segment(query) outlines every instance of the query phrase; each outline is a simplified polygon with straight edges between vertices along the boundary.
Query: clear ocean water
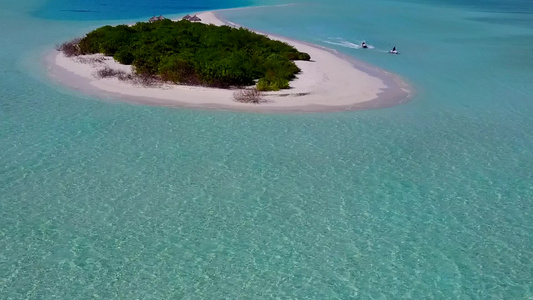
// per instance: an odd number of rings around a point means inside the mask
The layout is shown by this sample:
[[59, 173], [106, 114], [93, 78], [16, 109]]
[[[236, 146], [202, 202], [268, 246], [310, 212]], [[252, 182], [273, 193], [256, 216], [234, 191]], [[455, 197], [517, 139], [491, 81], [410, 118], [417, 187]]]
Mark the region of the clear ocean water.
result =
[[[290, 3], [286, 1], [194, 1], [127, 1], [3, 0], [0, 4], [0, 236], [0, 299], [533, 299], [533, 58], [533, 2], [527, 0], [460, 1], [456, 0], [340, 0], [297, 2], [292, 5], [223, 12], [224, 16], [235, 23], [329, 47], [403, 76], [418, 90], [412, 102], [392, 108], [339, 113], [276, 115], [152, 107], [95, 99], [57, 85], [48, 78], [41, 57], [56, 44], [104, 24], [144, 19], [154, 14], [178, 14], [203, 9]], [[395, 45], [402, 54], [394, 57], [383, 52]], [[375, 48], [365, 51], [356, 47], [363, 39]]]

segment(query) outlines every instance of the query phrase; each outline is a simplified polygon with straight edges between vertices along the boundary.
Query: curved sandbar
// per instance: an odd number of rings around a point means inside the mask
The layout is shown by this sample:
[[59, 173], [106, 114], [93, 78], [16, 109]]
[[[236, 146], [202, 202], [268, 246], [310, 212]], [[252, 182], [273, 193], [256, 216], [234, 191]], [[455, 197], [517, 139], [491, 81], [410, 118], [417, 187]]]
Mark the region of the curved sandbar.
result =
[[[406, 102], [412, 96], [408, 85], [398, 77], [385, 71], [364, 64], [325, 48], [268, 34], [269, 38], [282, 41], [292, 45], [301, 52], [307, 52], [311, 57], [312, 61], [294, 61], [302, 71], [290, 84], [290, 89], [264, 93], [265, 102], [258, 104], [235, 102], [233, 96], [235, 90], [168, 84], [155, 87], [142, 87], [114, 78], [98, 78], [94, 75], [97, 70], [106, 66], [131, 73], [131, 66], [121, 65], [112, 58], [99, 55], [91, 55], [79, 57], [66, 57], [60, 52], [54, 52], [47, 57], [48, 69], [53, 78], [68, 86], [94, 96], [152, 105], [238, 110], [265, 112], [309, 112], [354, 110], [386, 107]], [[219, 25], [233, 25], [224, 21], [213, 12], [205, 12], [198, 15], [204, 23]], [[88, 57], [100, 57], [99, 62], [95, 63], [81, 62]]]

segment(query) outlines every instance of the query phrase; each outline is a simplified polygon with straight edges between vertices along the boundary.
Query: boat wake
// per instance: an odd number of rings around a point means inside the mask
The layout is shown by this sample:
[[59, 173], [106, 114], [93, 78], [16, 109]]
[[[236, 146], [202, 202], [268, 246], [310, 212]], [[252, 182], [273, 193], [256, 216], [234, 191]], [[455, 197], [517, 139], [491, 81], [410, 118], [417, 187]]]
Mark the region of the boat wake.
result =
[[[360, 45], [364, 41], [356, 42], [351, 42], [339, 37], [332, 37], [334, 38], [329, 38], [326, 40], [322, 40], [322, 42], [329, 44], [340, 46], [347, 48], [356, 49], [362, 49], [364, 48]], [[374, 49], [374, 46], [367, 44], [367, 49]]]

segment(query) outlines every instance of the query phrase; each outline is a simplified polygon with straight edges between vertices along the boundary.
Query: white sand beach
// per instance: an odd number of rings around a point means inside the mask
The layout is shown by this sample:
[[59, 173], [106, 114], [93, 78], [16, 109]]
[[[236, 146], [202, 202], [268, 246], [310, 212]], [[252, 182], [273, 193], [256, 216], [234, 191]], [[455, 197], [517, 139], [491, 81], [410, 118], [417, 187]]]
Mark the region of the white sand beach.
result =
[[[407, 101], [410, 96], [410, 90], [407, 84], [398, 77], [385, 71], [364, 64], [338, 54], [331, 50], [277, 36], [267, 35], [272, 39], [283, 41], [293, 46], [302, 52], [307, 52], [311, 57], [311, 61], [299, 61], [295, 62], [302, 71], [290, 84], [290, 89], [265, 93], [263, 98], [267, 101], [257, 104], [236, 102], [233, 97], [234, 90], [167, 84], [155, 87], [145, 87], [136, 85], [113, 78], [98, 78], [94, 75], [99, 68], [109, 67], [131, 73], [131, 67], [119, 64], [111, 57], [96, 55], [77, 57], [67, 57], [57, 50], [47, 57], [48, 70], [54, 79], [69, 87], [100, 98], [115, 99], [153, 105], [173, 106], [270, 112], [303, 112], [336, 111], [386, 107]], [[198, 14], [204, 23], [219, 25], [233, 25], [223, 21], [212, 11]], [[101, 62], [95, 63], [87, 63], [87, 57], [99, 57]]]

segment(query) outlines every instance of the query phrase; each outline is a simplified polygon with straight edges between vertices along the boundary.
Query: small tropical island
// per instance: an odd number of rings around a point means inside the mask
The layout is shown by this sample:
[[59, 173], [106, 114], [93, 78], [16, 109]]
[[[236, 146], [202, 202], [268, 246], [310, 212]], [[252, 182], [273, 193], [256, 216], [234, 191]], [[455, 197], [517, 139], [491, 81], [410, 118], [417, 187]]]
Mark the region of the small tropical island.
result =
[[[258, 34], [244, 28], [237, 28], [192, 22], [186, 19], [175, 21], [167, 19], [159, 19], [151, 22], [139, 22], [134, 25], [103, 26], [89, 33], [85, 37], [62, 44], [59, 48], [66, 56], [86, 55], [99, 53], [112, 57], [121, 64], [133, 66], [135, 75], [153, 80], [185, 85], [195, 85], [220, 88], [247, 87], [255, 85], [258, 91], [276, 91], [289, 88], [289, 82], [301, 71], [293, 61], [298, 60], [310, 61], [310, 55], [300, 51], [284, 42], [273, 40], [264, 35]], [[104, 69], [98, 72], [101, 77], [116, 76], [125, 77], [120, 71]]]
[[130, 25], [104, 26], [91, 31], [83, 37], [59, 45], [46, 56], [46, 63], [50, 76], [61, 84], [84, 94], [111, 101], [119, 100], [140, 104], [207, 109], [239, 110], [263, 112], [313, 112], [353, 110], [384, 107], [406, 102], [411, 94], [409, 86], [397, 76], [321, 46], [247, 29], [223, 19], [215, 12], [203, 12], [193, 16], [187, 15], [178, 20], [168, 20], [162, 16], [153, 16], [150, 20]]

